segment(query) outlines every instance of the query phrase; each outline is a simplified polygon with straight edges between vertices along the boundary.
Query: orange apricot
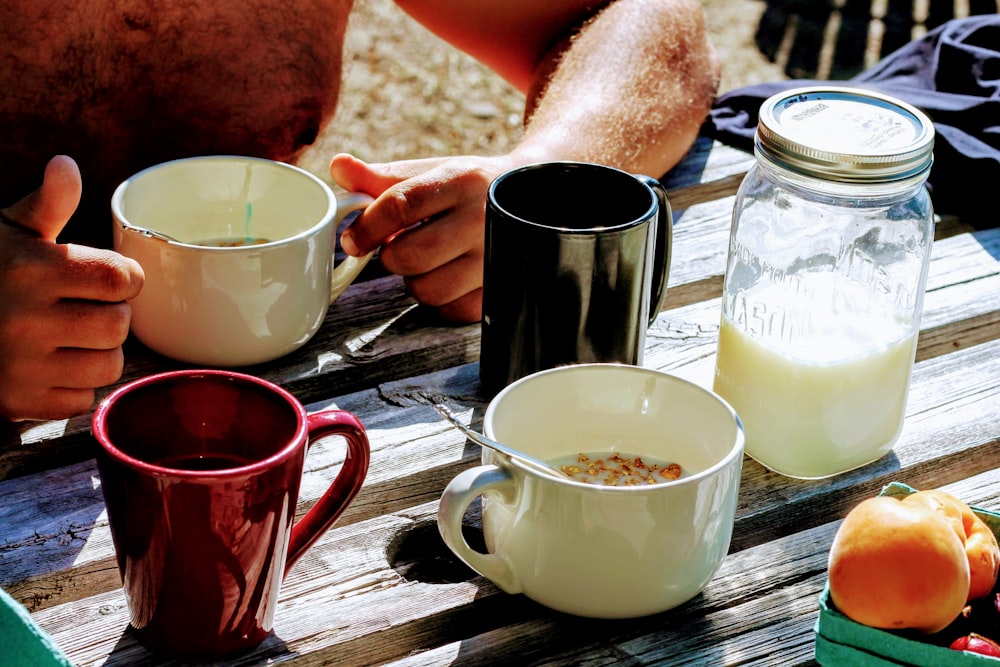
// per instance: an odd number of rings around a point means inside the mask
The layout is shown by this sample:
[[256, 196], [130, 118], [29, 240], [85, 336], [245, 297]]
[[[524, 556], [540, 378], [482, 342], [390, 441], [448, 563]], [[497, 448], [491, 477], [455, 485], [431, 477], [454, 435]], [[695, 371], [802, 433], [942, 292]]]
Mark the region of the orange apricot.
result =
[[913, 628], [930, 634], [942, 630], [960, 614], [967, 601], [970, 587], [970, 569], [963, 542], [956, 528], [956, 514], [932, 509], [920, 501], [902, 502], [893, 497], [883, 496], [864, 500], [853, 508], [844, 519], [835, 536], [829, 555], [829, 587], [832, 600], [837, 609], [856, 622], [883, 629]]
[[996, 584], [1000, 567], [1000, 546], [994, 533], [980, 517], [963, 501], [945, 492], [938, 490], [927, 490], [914, 493], [904, 498], [903, 503], [919, 503], [945, 514], [953, 523], [957, 515], [961, 532], [961, 536], [970, 566], [970, 587], [968, 595], [968, 601], [986, 596], [991, 592]]

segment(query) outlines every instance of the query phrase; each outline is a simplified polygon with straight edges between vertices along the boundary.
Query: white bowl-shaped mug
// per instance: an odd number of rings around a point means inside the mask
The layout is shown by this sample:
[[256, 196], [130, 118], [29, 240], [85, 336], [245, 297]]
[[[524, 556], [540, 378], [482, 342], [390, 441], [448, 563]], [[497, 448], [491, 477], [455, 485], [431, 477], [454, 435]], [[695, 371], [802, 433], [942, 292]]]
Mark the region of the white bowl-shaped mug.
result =
[[[611, 487], [550, 476], [488, 451], [483, 452], [484, 465], [464, 471], [449, 483], [440, 502], [438, 525], [444, 541], [460, 559], [508, 593], [520, 593], [550, 608], [588, 618], [631, 618], [667, 611], [694, 597], [707, 585], [728, 552], [735, 516], [744, 449], [743, 427], [733, 409], [714, 393], [673, 375], [635, 366], [612, 364], [581, 364], [537, 372], [509, 385], [490, 402], [483, 420], [486, 436], [549, 462], [580, 453], [617, 451], [680, 464], [684, 472], [678, 480], [646, 485]], [[472, 549], [462, 534], [462, 518], [471, 502], [482, 495], [482, 523], [488, 554]]]
[[131, 331], [144, 345], [166, 356], [189, 363], [225, 367], [243, 366], [268, 361], [296, 350], [312, 338], [324, 320], [329, 306], [357, 277], [371, 256], [349, 258], [334, 267], [337, 226], [347, 214], [366, 207], [373, 199], [361, 193], [335, 194], [322, 180], [304, 170], [285, 163], [243, 156], [207, 156], [181, 159], [156, 165], [137, 173], [119, 185], [111, 200], [114, 250], [139, 262], [145, 273], [144, 287], [132, 303]]

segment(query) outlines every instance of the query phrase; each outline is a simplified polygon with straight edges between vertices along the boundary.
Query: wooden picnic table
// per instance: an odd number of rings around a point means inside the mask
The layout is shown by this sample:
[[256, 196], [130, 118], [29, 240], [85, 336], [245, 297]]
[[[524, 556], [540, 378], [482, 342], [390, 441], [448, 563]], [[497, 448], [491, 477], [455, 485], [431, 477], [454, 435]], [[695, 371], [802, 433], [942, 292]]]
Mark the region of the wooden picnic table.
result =
[[[430, 403], [444, 397], [477, 429], [487, 402], [478, 385], [479, 325], [448, 325], [406, 296], [400, 279], [388, 275], [356, 284], [332, 307], [320, 333], [307, 346], [283, 359], [246, 370], [286, 386], [313, 411], [333, 406], [355, 413], [366, 427], [372, 446], [371, 470], [359, 495], [338, 523], [292, 568], [281, 589], [273, 635], [254, 651], [224, 665], [570, 665], [639, 664], [741, 665], [814, 664], [814, 625], [826, 573], [828, 550], [840, 520], [853, 505], [895, 480], [920, 488], [942, 487], [976, 506], [1000, 510], [1000, 228], [977, 230], [956, 219], [938, 221], [917, 357], [903, 433], [891, 454], [859, 470], [817, 482], [782, 477], [745, 458], [731, 552], [704, 592], [675, 610], [627, 622], [587, 620], [553, 612], [519, 595], [507, 595], [454, 558], [438, 536], [436, 511], [443, 488], [457, 473], [479, 463], [480, 451], [439, 416]], [[93, 455], [88, 414], [68, 421], [0, 425], [0, 585], [30, 610], [33, 618], [77, 665], [176, 665], [148, 652], [132, 638]], [[671, 193], [675, 217], [673, 264], [666, 306], [649, 331], [644, 364], [710, 386], [720, 314], [720, 298], [733, 196], [753, 157], [703, 138], [664, 180]], [[344, 453], [338, 438], [319, 441], [309, 453], [299, 512], [311, 506], [339, 468]], [[180, 366], [129, 342], [123, 381]], [[480, 519], [473, 510], [466, 519], [472, 541]]]

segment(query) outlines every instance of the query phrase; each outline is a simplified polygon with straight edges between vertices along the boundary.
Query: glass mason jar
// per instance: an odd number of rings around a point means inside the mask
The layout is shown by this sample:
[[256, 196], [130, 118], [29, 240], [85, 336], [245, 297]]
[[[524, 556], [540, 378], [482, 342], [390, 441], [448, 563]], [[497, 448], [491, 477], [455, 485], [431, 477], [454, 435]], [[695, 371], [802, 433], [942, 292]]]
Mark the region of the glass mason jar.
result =
[[828, 86], [794, 89], [772, 97], [762, 104], [755, 142], [755, 163], [741, 184], [734, 205], [713, 389], [731, 403], [745, 424], [747, 453], [766, 467], [787, 476], [812, 479], [835, 475], [877, 460], [890, 451], [901, 431], [916, 347], [933, 235], [933, 209], [925, 183], [931, 166], [934, 131], [928, 116], [906, 103], [863, 89]]

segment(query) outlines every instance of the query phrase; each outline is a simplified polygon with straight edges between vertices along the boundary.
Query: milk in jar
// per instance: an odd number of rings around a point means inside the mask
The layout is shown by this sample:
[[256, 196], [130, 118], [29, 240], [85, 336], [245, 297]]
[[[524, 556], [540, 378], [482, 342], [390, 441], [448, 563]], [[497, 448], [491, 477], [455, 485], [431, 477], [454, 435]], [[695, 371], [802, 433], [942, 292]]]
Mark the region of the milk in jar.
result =
[[[902, 426], [911, 371], [917, 339], [908, 322], [891, 318], [874, 320], [853, 309], [851, 297], [862, 298], [861, 290], [843, 281], [839, 300], [828, 283], [825, 290], [807, 290], [815, 298], [827, 298], [826, 308], [819, 308], [809, 331], [797, 333], [793, 344], [786, 344], [775, 330], [753, 332], [754, 323], [744, 313], [722, 318], [714, 390], [736, 406], [747, 433], [747, 450], [750, 455], [783, 474], [801, 478], [818, 478], [866, 464], [881, 457], [891, 449]], [[756, 302], [772, 300], [795, 302], [795, 296], [758, 293], [750, 296]], [[819, 274], [813, 281], [829, 283], [829, 275]], [[772, 286], [759, 291], [778, 289]]]
[[734, 204], [713, 389], [730, 403], [742, 419], [746, 434], [746, 453], [773, 471], [792, 477], [814, 479], [835, 475], [880, 459], [892, 449], [904, 424], [908, 388], [914, 362], [933, 236], [933, 212], [925, 183], [932, 163], [933, 125], [921, 111], [900, 101], [869, 90], [832, 86], [793, 89], [770, 98], [762, 105], [755, 141], [756, 162], [743, 180]]

